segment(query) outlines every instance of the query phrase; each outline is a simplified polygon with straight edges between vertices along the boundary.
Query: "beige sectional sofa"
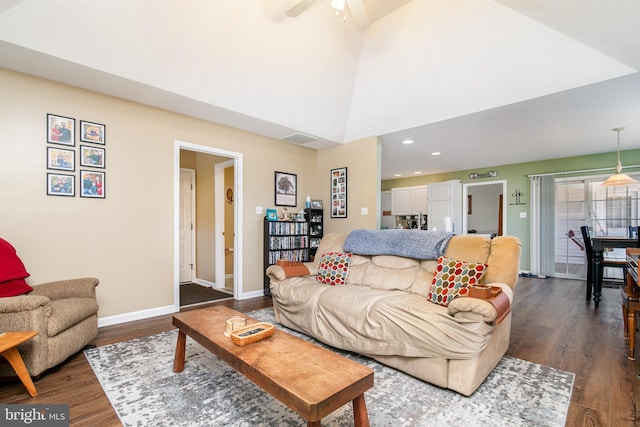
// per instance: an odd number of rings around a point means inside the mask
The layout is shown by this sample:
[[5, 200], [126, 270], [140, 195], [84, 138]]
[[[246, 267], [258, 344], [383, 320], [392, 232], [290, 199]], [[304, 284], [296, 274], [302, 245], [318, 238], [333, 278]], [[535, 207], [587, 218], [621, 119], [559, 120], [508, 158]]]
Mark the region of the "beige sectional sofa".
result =
[[[322, 239], [314, 262], [305, 263], [311, 274], [304, 276], [287, 277], [282, 266], [272, 265], [268, 270], [276, 322], [313, 337], [329, 345], [368, 356], [430, 383], [454, 390], [464, 395], [471, 395], [494, 368], [508, 348], [511, 323], [510, 312], [498, 322], [498, 311], [489, 301], [465, 296], [458, 297], [445, 306], [427, 300], [438, 263], [436, 259], [423, 260], [393, 255], [352, 255], [345, 284], [334, 286], [317, 281], [318, 268], [323, 254], [345, 252], [343, 246], [347, 235], [331, 233]], [[470, 235], [452, 236], [446, 244], [445, 257], [457, 260], [487, 265], [481, 283], [499, 286], [511, 302], [519, 273], [520, 242], [516, 237], [504, 236], [492, 239]]]

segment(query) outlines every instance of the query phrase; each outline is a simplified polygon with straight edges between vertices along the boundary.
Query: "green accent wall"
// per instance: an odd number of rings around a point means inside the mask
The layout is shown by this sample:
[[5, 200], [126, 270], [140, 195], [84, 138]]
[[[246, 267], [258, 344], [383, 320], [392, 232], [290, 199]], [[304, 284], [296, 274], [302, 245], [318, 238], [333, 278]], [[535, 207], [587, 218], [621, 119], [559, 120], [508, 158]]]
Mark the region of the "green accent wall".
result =
[[[393, 188], [422, 185], [450, 180], [460, 180], [463, 184], [487, 182], [506, 179], [508, 192], [505, 196], [507, 201], [506, 224], [505, 234], [518, 237], [522, 242], [521, 270], [530, 270], [530, 186], [529, 175], [588, 170], [595, 169], [607, 169], [601, 171], [585, 172], [580, 175], [608, 175], [613, 173], [617, 159], [616, 151], [612, 152], [583, 156], [562, 158], [506, 165], [484, 167], [468, 170], [387, 180], [383, 180], [381, 184], [381, 191], [388, 191]], [[640, 171], [640, 149], [621, 151], [621, 159], [624, 172]], [[470, 173], [485, 173], [493, 169], [498, 172], [498, 177], [472, 180], [468, 178]], [[516, 201], [512, 194], [518, 189], [524, 194], [519, 201], [525, 205], [511, 205]], [[520, 218], [520, 212], [527, 212], [527, 218]]]

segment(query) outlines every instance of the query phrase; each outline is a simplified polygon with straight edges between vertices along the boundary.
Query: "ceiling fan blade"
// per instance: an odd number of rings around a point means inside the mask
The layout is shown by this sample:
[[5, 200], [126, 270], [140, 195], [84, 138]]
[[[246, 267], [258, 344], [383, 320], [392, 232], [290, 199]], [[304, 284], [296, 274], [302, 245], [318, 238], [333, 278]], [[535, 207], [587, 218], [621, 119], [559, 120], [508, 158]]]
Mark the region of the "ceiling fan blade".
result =
[[318, 1], [319, 0], [301, 0], [285, 12], [286, 16], [293, 17], [295, 17], [306, 10]]
[[347, 0], [347, 4], [349, 8], [350, 13], [356, 27], [360, 30], [364, 30], [368, 28], [371, 24], [369, 16], [362, 0]]

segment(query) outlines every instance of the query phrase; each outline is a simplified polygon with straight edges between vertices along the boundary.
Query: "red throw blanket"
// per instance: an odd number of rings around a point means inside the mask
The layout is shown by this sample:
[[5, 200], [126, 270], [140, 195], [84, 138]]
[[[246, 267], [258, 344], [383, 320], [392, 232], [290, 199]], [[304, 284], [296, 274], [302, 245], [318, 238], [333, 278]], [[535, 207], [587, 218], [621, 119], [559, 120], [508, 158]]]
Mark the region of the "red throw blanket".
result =
[[20, 295], [34, 290], [26, 283], [24, 279], [30, 276], [23, 263], [17, 255], [15, 248], [8, 242], [0, 237], [0, 297], [4, 297]]

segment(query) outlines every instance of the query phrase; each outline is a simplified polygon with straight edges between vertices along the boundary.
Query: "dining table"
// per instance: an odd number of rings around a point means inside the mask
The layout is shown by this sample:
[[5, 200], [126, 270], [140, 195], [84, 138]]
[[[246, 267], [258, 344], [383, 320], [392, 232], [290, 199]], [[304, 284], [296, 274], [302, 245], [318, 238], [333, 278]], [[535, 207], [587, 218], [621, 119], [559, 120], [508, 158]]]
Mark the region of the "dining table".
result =
[[592, 242], [593, 253], [592, 262], [593, 292], [593, 298], [595, 307], [598, 307], [601, 299], [602, 291], [603, 272], [602, 263], [604, 258], [603, 254], [605, 250], [619, 248], [638, 247], [638, 238], [615, 236], [595, 236], [591, 238]]

